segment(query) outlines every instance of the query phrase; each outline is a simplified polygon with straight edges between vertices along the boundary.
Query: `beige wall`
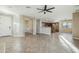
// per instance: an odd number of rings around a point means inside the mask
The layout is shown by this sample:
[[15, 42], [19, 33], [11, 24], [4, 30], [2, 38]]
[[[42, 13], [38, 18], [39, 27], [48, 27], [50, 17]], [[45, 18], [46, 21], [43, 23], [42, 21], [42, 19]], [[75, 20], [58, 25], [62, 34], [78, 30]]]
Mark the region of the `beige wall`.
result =
[[73, 13], [73, 36], [77, 38], [79, 38], [79, 12], [75, 12], [77, 13]]
[[59, 25], [60, 23], [60, 32], [66, 32], [71, 33], [72, 32], [72, 28], [65, 28], [67, 29], [63, 28], [63, 23], [65, 22], [69, 23], [67, 22], [72, 23], [72, 20], [63, 20], [61, 21], [60, 21]]

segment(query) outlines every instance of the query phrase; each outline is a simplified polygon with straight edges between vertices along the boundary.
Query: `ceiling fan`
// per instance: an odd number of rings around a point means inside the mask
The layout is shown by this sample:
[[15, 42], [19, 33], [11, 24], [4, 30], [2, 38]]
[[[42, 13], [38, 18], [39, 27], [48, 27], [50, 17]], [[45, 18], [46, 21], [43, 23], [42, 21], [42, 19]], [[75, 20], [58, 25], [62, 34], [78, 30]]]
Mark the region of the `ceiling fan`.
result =
[[42, 10], [38, 13], [44, 12], [45, 15], [47, 11], [48, 12], [52, 13], [53, 12], [49, 10], [55, 9], [55, 7], [49, 8], [48, 9], [46, 4], [43, 9], [37, 8], [37, 10]]

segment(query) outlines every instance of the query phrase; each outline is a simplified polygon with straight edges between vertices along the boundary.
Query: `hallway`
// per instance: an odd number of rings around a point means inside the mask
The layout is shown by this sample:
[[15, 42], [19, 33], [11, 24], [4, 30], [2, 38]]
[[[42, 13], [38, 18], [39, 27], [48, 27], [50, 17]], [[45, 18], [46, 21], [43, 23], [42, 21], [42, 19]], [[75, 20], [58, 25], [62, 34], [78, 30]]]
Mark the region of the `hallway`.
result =
[[24, 37], [16, 37], [18, 38], [14, 37], [0, 37], [0, 52], [5, 53], [69, 53], [73, 52], [70, 50], [65, 46], [64, 45], [59, 39], [58, 37], [59, 33], [55, 33], [50, 36], [42, 34], [34, 35], [30, 34], [26, 34], [26, 36]]

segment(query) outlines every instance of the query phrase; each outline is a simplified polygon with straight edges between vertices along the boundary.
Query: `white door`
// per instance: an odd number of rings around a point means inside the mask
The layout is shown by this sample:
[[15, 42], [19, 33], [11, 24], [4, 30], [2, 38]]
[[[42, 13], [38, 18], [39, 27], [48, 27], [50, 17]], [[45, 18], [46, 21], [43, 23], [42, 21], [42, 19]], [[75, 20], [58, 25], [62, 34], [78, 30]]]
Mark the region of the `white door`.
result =
[[5, 36], [12, 35], [12, 17], [11, 16], [1, 15], [0, 16], [0, 36]]

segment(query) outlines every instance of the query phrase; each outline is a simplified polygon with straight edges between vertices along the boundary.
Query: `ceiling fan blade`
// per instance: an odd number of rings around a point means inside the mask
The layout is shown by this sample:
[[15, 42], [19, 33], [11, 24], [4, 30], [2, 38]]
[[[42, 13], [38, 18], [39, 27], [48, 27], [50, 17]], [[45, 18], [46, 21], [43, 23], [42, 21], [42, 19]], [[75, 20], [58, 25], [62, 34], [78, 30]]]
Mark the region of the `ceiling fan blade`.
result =
[[36, 8], [38, 9], [36, 10], [44, 10], [42, 9]]
[[47, 8], [47, 5], [45, 5], [44, 10], [44, 12]]
[[55, 9], [55, 7], [51, 7], [53, 8], [46, 9], [48, 10]]
[[53, 13], [52, 12], [52, 11], [47, 10], [47, 12]]

